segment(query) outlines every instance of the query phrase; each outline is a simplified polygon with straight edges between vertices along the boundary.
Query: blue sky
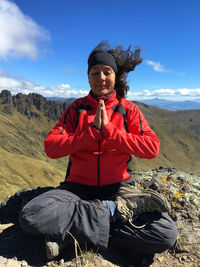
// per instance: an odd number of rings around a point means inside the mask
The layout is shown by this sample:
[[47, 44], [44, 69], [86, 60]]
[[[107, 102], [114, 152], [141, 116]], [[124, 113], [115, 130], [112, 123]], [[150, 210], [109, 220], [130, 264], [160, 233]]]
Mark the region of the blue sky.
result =
[[128, 79], [130, 89], [128, 98], [132, 100], [139, 100], [156, 97], [174, 100], [183, 100], [187, 99], [200, 101], [200, 69], [199, 65], [200, 59], [200, 0], [194, 0], [110, 0], [103, 0], [99, 1], [91, 0], [42, 0], [38, 1], [32, 0], [0, 0], [0, 91], [4, 89], [10, 90], [14, 94], [21, 92], [27, 94], [31, 92], [39, 93], [44, 96], [77, 97], [85, 95], [90, 91], [87, 74], [87, 59], [90, 52], [99, 42], [107, 40], [111, 46], [121, 45], [126, 49], [129, 45], [138, 46], [142, 49], [141, 55], [144, 63], [136, 67], [135, 71], [129, 74]]

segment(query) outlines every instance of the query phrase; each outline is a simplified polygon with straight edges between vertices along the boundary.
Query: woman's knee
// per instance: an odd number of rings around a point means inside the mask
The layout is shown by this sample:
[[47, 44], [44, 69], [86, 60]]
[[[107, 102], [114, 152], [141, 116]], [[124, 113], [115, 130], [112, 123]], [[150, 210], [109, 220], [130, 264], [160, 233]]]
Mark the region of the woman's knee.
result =
[[145, 219], [147, 223], [147, 227], [140, 231], [145, 238], [146, 236], [146, 240], [149, 244], [149, 246], [155, 246], [158, 251], [156, 252], [161, 252], [171, 248], [173, 247], [176, 241], [178, 233], [177, 227], [176, 227], [175, 223], [167, 213], [157, 213], [153, 214], [145, 214], [144, 219]]
[[164, 242], [165, 245], [167, 249], [168, 249], [172, 248], [175, 244], [177, 239], [178, 233], [177, 227], [176, 227], [175, 223], [171, 225], [171, 228], [167, 231], [166, 236]]
[[38, 230], [38, 225], [43, 221], [46, 216], [46, 214], [45, 214], [47, 210], [51, 200], [47, 197], [49, 192], [54, 190], [50, 190], [50, 191], [44, 193], [34, 198], [25, 205], [21, 210], [19, 214], [18, 220], [19, 224], [23, 230], [29, 233], [38, 234], [39, 234]]
[[168, 214], [162, 214], [162, 218], [161, 219], [155, 227], [155, 230], [159, 231], [160, 235], [160, 240], [163, 247], [163, 248], [168, 249], [172, 248], [176, 242], [178, 233], [178, 231], [175, 223]]
[[51, 231], [48, 229], [56, 228], [56, 224], [63, 220], [64, 217], [66, 222], [70, 219], [73, 214], [75, 205], [78, 200], [79, 203], [80, 198], [74, 194], [65, 190], [58, 189], [54, 189], [40, 195], [33, 199], [24, 206], [20, 212], [18, 220], [21, 228], [27, 232], [34, 234], [42, 234]]

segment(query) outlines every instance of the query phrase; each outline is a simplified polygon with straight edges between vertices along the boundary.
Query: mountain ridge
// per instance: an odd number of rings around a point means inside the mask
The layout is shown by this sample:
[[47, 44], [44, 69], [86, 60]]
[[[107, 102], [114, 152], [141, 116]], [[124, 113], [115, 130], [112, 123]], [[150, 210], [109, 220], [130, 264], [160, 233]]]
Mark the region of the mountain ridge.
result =
[[[180, 110], [187, 110], [200, 109], [200, 101], [193, 101], [189, 100], [179, 101], [162, 99], [156, 98], [152, 98], [154, 99], [147, 99], [135, 101], [136, 100], [129, 100], [132, 102], [138, 103], [142, 103], [151, 106], [153, 106], [167, 110], [177, 111]], [[62, 102], [72, 102], [78, 98], [70, 97], [72, 98], [54, 97], [46, 97], [47, 100]]]
[[156, 98], [152, 99], [148, 99], [140, 101], [150, 106], [155, 106], [163, 109], [175, 111], [180, 110], [187, 110], [200, 109], [200, 102], [190, 101], [191, 100], [177, 101], [172, 100], [174, 101], [163, 99]]
[[3, 105], [3, 112], [7, 113], [8, 114], [12, 114], [14, 110], [15, 110], [25, 115], [29, 118], [36, 117], [40, 116], [39, 115], [38, 111], [41, 111], [47, 117], [51, 119], [56, 120], [60, 117], [63, 112], [70, 103], [64, 102], [48, 101], [46, 98], [39, 94], [31, 93], [27, 95], [21, 94], [23, 93], [19, 93], [16, 95], [12, 96], [11, 92], [7, 90], [3, 90], [0, 94], [0, 104]]
[[[1, 172], [0, 181], [0, 188], [3, 193], [0, 197], [1, 200], [12, 194], [17, 190], [29, 187], [44, 186], [58, 184], [64, 180], [68, 159], [68, 157], [52, 160], [47, 157], [44, 152], [43, 143], [49, 131], [57, 122], [59, 117], [69, 103], [58, 103], [54, 101], [49, 101], [40, 95], [30, 94], [28, 96], [21, 94], [18, 96], [13, 97], [9, 91], [3, 91], [0, 95], [0, 168]], [[157, 158], [151, 160], [141, 159], [134, 156], [131, 163], [132, 169], [138, 171], [156, 168], [160, 166], [171, 167], [175, 167], [186, 172], [200, 175], [200, 125], [199, 120], [200, 114], [200, 110], [186, 111], [169, 111], [139, 103], [137, 103], [152, 128], [158, 136], [160, 140], [160, 152]]]

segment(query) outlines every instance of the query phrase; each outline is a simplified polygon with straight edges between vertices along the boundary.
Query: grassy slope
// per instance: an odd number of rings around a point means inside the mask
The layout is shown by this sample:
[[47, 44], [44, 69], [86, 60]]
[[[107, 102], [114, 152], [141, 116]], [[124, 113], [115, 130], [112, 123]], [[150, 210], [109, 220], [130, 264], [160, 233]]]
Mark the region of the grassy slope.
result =
[[[52, 160], [46, 157], [43, 150], [43, 142], [48, 132], [53, 126], [55, 122], [47, 119], [43, 114], [37, 111], [41, 117], [29, 119], [25, 116], [17, 112], [12, 115], [6, 115], [0, 111], [0, 189], [2, 193], [0, 195], [0, 201], [22, 188], [30, 188], [40, 186], [54, 186], [64, 179], [66, 168], [67, 158]], [[200, 176], [200, 135], [198, 135], [198, 119], [200, 114], [200, 110], [198, 111], [175, 112], [167, 111], [153, 107], [147, 107], [141, 104], [137, 104], [148, 120], [150, 125], [159, 137], [161, 145], [159, 156], [155, 159], [149, 160], [134, 158], [133, 163], [133, 169], [140, 170], [151, 169], [161, 166], [169, 166], [176, 167], [184, 171], [194, 173]], [[193, 133], [190, 131], [192, 126]]]
[[55, 186], [59, 184], [64, 178], [64, 173], [53, 166], [48, 162], [42, 160], [30, 158], [23, 155], [17, 155], [6, 151], [0, 148], [0, 167], [1, 171], [0, 176], [0, 186], [1, 190], [0, 201], [7, 196], [11, 195], [20, 189], [25, 188], [34, 188], [39, 186], [43, 187], [44, 186]]
[[1, 191], [0, 200], [4, 199], [7, 196], [12, 194], [22, 188], [30, 188], [40, 186], [53, 186], [57, 185], [64, 179], [67, 161], [69, 159], [65, 158], [56, 160], [52, 160], [46, 157], [43, 150], [43, 142], [49, 130], [55, 123], [54, 121], [48, 121], [47, 118], [41, 115], [41, 119], [32, 118], [31, 120], [17, 112], [12, 115], [6, 115], [2, 113], [0, 115], [0, 189]]
[[153, 130], [155, 131], [158, 136], [160, 140], [160, 152], [158, 157], [154, 159], [150, 160], [138, 159], [138, 157], [135, 161], [135, 167], [137, 170], [158, 167], [159, 165], [166, 166], [176, 167], [184, 171], [188, 172], [192, 172], [200, 176], [200, 138], [199, 129], [200, 125], [199, 120], [200, 114], [200, 110], [188, 111], [182, 111], [176, 112], [163, 110], [155, 107], [150, 107], [140, 104], [137, 105], [141, 110], [145, 116]]

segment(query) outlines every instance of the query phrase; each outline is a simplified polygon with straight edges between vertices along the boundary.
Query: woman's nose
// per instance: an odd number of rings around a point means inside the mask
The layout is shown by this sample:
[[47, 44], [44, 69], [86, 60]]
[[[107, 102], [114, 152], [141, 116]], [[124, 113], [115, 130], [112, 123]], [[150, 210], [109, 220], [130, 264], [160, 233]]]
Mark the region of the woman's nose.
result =
[[105, 78], [105, 76], [102, 70], [99, 74], [99, 78], [100, 80], [104, 80]]

